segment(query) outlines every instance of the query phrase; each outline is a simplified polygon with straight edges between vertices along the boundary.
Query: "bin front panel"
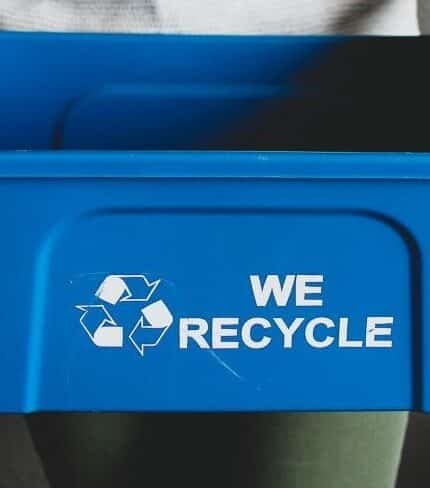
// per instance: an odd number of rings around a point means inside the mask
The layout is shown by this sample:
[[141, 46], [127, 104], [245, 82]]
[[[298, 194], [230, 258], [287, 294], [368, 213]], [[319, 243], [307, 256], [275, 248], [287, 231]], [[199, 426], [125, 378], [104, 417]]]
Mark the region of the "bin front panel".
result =
[[[170, 209], [154, 206], [162, 197], [162, 187], [156, 192], [142, 185], [140, 207], [103, 207], [68, 224], [51, 244], [45, 262], [48, 267], [47, 294], [42, 313], [46, 329], [44, 349], [54, 354], [42, 354], [40, 393], [47, 405], [60, 397], [65, 404], [72, 402], [70, 395], [75, 388], [82, 392], [83, 407], [111, 405], [116, 408], [157, 409], [160, 404], [176, 409], [243, 409], [310, 408], [358, 408], [365, 397], [381, 407], [389, 394], [393, 407], [400, 407], [403, 399], [411, 396], [410, 279], [409, 250], [400, 234], [380, 218], [343, 210], [303, 209], [280, 205], [275, 208], [221, 208], [215, 203], [210, 209], [197, 206], [181, 209], [181, 202], [193, 188], [171, 187], [178, 197], [178, 206]], [[78, 324], [97, 326], [103, 315], [99, 307], [75, 309], [81, 305], [103, 305], [125, 334], [122, 348], [97, 347]], [[158, 345], [146, 348], [149, 330], [134, 328], [144, 314], [143, 326], [151, 323], [145, 317], [145, 307], [163, 300], [174, 318]], [[246, 190], [241, 184], [222, 189], [217, 185], [208, 185], [206, 192], [227, 197]], [[286, 192], [300, 203], [300, 187], [274, 185], [272, 192]], [[381, 332], [375, 335], [369, 322], [375, 316]], [[113, 187], [109, 193], [118, 206], [120, 197]], [[151, 296], [147, 302], [129, 301], [128, 286], [133, 300]], [[152, 293], [149, 284], [161, 280]], [[389, 317], [386, 326], [380, 317]], [[248, 188], [250, 198], [256, 191]]]
[[[423, 390], [421, 346], [426, 337], [421, 325], [422, 245], [428, 237], [424, 221], [418, 222], [416, 207], [425, 203], [427, 182], [392, 180], [274, 177], [269, 166], [266, 177], [248, 177], [244, 160], [256, 157], [250, 153], [237, 158], [239, 176], [188, 177], [187, 156], [158, 156], [186, 176], [155, 176], [142, 155], [139, 177], [101, 174], [88, 155], [88, 165], [94, 175], [3, 177], [0, 184], [3, 201], [3, 224], [11, 231], [4, 234], [2, 264], [5, 279], [2, 290], [4, 333], [8, 346], [0, 360], [4, 372], [0, 408], [7, 411], [70, 410], [181, 410], [393, 410], [423, 407]], [[285, 165], [306, 155], [276, 155]], [[192, 160], [212, 157], [197, 154], [188, 156]], [[119, 161], [125, 155], [108, 156]]]

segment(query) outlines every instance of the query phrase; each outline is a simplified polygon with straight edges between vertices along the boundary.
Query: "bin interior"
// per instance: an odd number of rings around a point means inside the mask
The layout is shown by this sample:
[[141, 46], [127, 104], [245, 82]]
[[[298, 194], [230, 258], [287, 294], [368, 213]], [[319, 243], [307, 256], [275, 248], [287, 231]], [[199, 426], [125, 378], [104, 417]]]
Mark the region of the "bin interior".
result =
[[3, 66], [0, 78], [0, 150], [58, 150], [67, 149], [100, 150], [274, 150], [355, 151], [429, 151], [430, 144], [425, 123], [430, 106], [427, 94], [430, 78], [425, 62], [430, 42], [428, 38], [386, 38], [171, 36], [24, 34], [0, 34], [0, 54]]

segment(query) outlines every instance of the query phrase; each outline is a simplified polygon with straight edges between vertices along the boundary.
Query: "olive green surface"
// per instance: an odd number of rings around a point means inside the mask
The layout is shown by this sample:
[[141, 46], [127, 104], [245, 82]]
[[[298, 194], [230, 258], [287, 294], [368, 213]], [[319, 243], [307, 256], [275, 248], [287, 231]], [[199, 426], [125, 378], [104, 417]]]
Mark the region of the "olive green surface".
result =
[[266, 441], [262, 463], [262, 482], [260, 486], [294, 488], [393, 488], [395, 484], [407, 420], [407, 414], [401, 413], [371, 414], [337, 414], [316, 414], [308, 415], [298, 414], [285, 416], [275, 415], [267, 422]]
[[33, 417], [30, 422], [35, 440], [44, 461], [47, 475], [53, 487], [101, 487], [106, 488], [122, 486], [160, 488], [175, 486], [209, 488], [394, 488], [407, 420], [407, 413], [319, 414], [278, 414], [115, 414], [45, 415]]

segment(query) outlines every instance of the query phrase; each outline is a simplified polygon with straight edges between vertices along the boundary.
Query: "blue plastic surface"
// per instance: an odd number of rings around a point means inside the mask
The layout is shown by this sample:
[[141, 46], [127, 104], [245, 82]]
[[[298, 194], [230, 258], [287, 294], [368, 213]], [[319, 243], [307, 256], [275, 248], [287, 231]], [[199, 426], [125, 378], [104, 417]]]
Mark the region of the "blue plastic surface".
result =
[[[430, 229], [427, 218], [430, 201], [430, 156], [426, 154], [206, 151], [103, 151], [114, 148], [219, 148], [265, 102], [303, 93], [310, 88], [292, 81], [296, 72], [338, 43], [332, 39], [279, 38], [241, 39], [110, 36], [38, 36], [18, 35], [0, 36], [3, 70], [0, 82], [2, 113], [0, 129], [0, 192], [2, 235], [0, 250], [1, 292], [0, 412], [68, 411], [430, 410], [428, 363], [429, 323]], [[53, 148], [98, 149], [94, 151], [48, 151]], [[43, 149], [47, 151], [13, 152], [5, 149]], [[169, 75], [176, 72], [178, 84]]]
[[[61, 410], [320, 410], [401, 409], [428, 408], [428, 385], [426, 345], [428, 341], [426, 288], [429, 263], [425, 251], [430, 245], [430, 234], [425, 213], [416, 210], [427, 206], [430, 172], [429, 156], [397, 155], [198, 153], [3, 154], [0, 159], [2, 211], [2, 299], [1, 410], [6, 411]], [[147, 347], [142, 357], [128, 337], [138, 321], [145, 303], [123, 301], [113, 305], [94, 296], [102, 283], [110, 275], [144, 275], [150, 283], [161, 280], [150, 301], [164, 300], [175, 320], [157, 347]], [[294, 291], [287, 306], [276, 306], [272, 296], [266, 307], [257, 307], [249, 276], [279, 275], [282, 283], [286, 275], [323, 275], [322, 306], [297, 306]], [[83, 312], [75, 306], [103, 304], [116, 323], [124, 328], [124, 347], [96, 347], [80, 323]], [[368, 316], [394, 317], [389, 338], [393, 347], [339, 347], [339, 317], [349, 317], [348, 339], [365, 342]], [[179, 323], [182, 318], [200, 318], [208, 322], [209, 332], [204, 336], [211, 347], [203, 349], [191, 339], [186, 349], [181, 349]], [[271, 330], [258, 325], [252, 332], [255, 342], [266, 336], [273, 338], [269, 346], [258, 350], [245, 346], [240, 335], [246, 319], [263, 318], [270, 322]], [[319, 342], [333, 335], [334, 343], [322, 348], [311, 347], [305, 337], [305, 324], [315, 317], [329, 317], [337, 327], [320, 326], [314, 335]], [[237, 343], [234, 350], [216, 346], [211, 335], [214, 318], [223, 318], [238, 335], [220, 341]], [[290, 348], [273, 322], [278, 316], [289, 325], [297, 316], [305, 319]]]
[[192, 139], [193, 148], [204, 148], [224, 137], [238, 121], [248, 118], [251, 104], [277, 95], [281, 97], [302, 86], [294, 78], [298, 69], [307, 65], [337, 42], [332, 38], [269, 37], [265, 38], [169, 36], [10, 34], [2, 33], [0, 37], [0, 56], [2, 63], [0, 82], [0, 103], [3, 111], [0, 126], [0, 147], [4, 149], [49, 149], [53, 148], [82, 149], [159, 149], [162, 140], [165, 148], [187, 149]]

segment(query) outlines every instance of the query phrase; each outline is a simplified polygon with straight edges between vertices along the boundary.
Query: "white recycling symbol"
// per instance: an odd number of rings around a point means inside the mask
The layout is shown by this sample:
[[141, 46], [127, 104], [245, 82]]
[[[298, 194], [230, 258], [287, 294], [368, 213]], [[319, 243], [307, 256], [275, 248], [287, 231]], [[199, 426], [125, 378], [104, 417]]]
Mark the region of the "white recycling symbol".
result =
[[[142, 357], [146, 348], [157, 346], [173, 323], [174, 319], [169, 309], [163, 300], [151, 301], [152, 297], [160, 284], [161, 280], [150, 282], [145, 275], [109, 275], [102, 282], [95, 293], [96, 297], [110, 306], [114, 306], [122, 302], [136, 302], [149, 303], [141, 309], [141, 313], [127, 338]], [[122, 348], [124, 344], [124, 327], [117, 323], [103, 303], [94, 305], [76, 305], [77, 309], [81, 311], [80, 323], [91, 340], [97, 347], [108, 348]]]

